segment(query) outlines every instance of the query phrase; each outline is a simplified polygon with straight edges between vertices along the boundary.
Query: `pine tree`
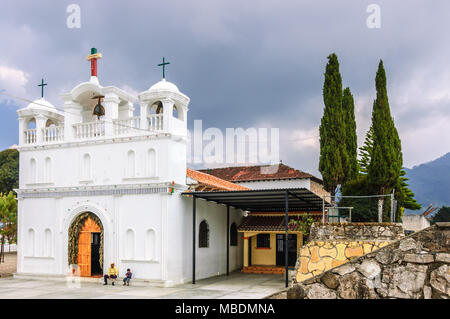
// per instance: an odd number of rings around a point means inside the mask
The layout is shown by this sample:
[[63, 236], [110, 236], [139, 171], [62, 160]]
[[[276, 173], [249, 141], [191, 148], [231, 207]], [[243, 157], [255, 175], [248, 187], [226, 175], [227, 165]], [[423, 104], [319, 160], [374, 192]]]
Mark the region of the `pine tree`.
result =
[[[371, 160], [368, 169], [368, 182], [374, 189], [378, 195], [384, 195], [391, 190], [398, 181], [402, 167], [402, 160], [401, 143], [392, 117], [391, 117], [387, 93], [385, 72], [382, 60], [380, 61], [375, 81], [376, 85], [377, 95], [373, 105], [372, 119], [373, 133], [373, 148], [371, 156]], [[379, 197], [378, 202], [378, 220], [382, 223], [382, 217], [384, 197]]]
[[362, 174], [366, 174], [368, 173], [368, 169], [370, 162], [373, 146], [373, 128], [371, 125], [368, 131], [367, 131], [364, 144], [359, 150], [360, 159], [358, 164], [359, 168], [359, 172]]
[[343, 97], [342, 102], [344, 113], [345, 133], [346, 145], [346, 149], [348, 156], [348, 165], [346, 174], [345, 181], [349, 181], [355, 179], [359, 171], [358, 167], [357, 152], [357, 142], [356, 125], [354, 107], [354, 99], [349, 87], [347, 87], [343, 93]]
[[334, 204], [334, 198], [337, 186], [344, 181], [349, 160], [346, 149], [344, 114], [342, 107], [342, 81], [339, 69], [338, 57], [334, 53], [328, 56], [328, 62], [326, 68], [323, 90], [323, 96], [325, 108], [320, 127], [320, 156], [319, 169], [323, 178], [325, 188], [330, 191], [331, 200]]
[[397, 200], [397, 208], [396, 217], [397, 221], [400, 221], [404, 211], [404, 209], [417, 210], [421, 208], [421, 206], [414, 197], [414, 193], [410, 190], [407, 182], [408, 178], [405, 177], [406, 173], [404, 169], [401, 169], [399, 177], [395, 186], [395, 197]]

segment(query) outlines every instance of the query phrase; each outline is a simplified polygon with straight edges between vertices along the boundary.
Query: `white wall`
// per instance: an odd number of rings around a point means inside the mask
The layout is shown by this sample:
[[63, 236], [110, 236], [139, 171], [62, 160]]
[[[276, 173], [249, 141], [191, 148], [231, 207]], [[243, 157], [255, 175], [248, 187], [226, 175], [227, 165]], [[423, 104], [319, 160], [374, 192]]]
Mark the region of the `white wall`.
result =
[[[101, 185], [130, 184], [154, 182], [163, 182], [174, 181], [181, 184], [185, 183], [186, 162], [181, 160], [186, 158], [186, 146], [184, 141], [173, 141], [168, 138], [161, 137], [138, 141], [133, 141], [126, 143], [98, 143], [90, 145], [82, 145], [78, 147], [69, 147], [51, 148], [40, 150], [20, 151], [20, 174], [19, 185], [20, 189], [43, 187], [63, 187], [87, 185]], [[156, 170], [157, 176], [149, 176], [148, 169], [148, 152], [152, 148], [156, 153]], [[128, 153], [131, 149], [135, 154], [135, 173], [132, 177], [128, 172]], [[84, 154], [90, 154], [90, 177], [86, 177], [84, 173]], [[51, 180], [46, 180], [45, 163], [46, 158], [51, 158]], [[36, 159], [36, 182], [32, 182], [31, 159]]]
[[[19, 262], [18, 273], [67, 274], [67, 262], [68, 230], [74, 218], [81, 212], [91, 211], [101, 219], [104, 227], [104, 272], [111, 261], [116, 263], [121, 277], [127, 268], [131, 268], [135, 278], [165, 281], [167, 285], [192, 281], [192, 198], [182, 197], [178, 191], [172, 195], [166, 193], [138, 195], [76, 197], [54, 198], [27, 198], [19, 200]], [[196, 278], [200, 279], [226, 273], [226, 207], [215, 203], [197, 199], [196, 242]], [[239, 233], [238, 246], [230, 246], [230, 271], [242, 268], [242, 237]], [[210, 231], [209, 248], [198, 248], [198, 235], [199, 225], [203, 219], [207, 220]], [[147, 252], [146, 233], [150, 229], [154, 231], [155, 249], [152, 259]], [[239, 226], [243, 215], [241, 211], [230, 208], [230, 226], [234, 222]], [[29, 253], [28, 230], [33, 229], [35, 236], [34, 253]], [[52, 237], [51, 250], [46, 249], [45, 233], [47, 229], [51, 231]], [[130, 254], [127, 231], [131, 230], [134, 235], [134, 243]], [[46, 251], [53, 252], [50, 256], [46, 255]]]
[[242, 182], [238, 182], [235, 184], [241, 185], [247, 187], [251, 189], [271, 189], [294, 188], [305, 188], [310, 190], [310, 179], [294, 179], [290, 180], [274, 180], [262, 181]]
[[[197, 199], [196, 206], [196, 280], [200, 279], [225, 274], [226, 272], [226, 207], [215, 203]], [[174, 251], [167, 260], [168, 264], [168, 272], [174, 276], [172, 280], [176, 281], [187, 282], [192, 281], [192, 207], [193, 199], [190, 197], [180, 197], [173, 198], [169, 205], [169, 223], [180, 231], [176, 234], [170, 234], [167, 242], [169, 247], [168, 251]], [[243, 262], [242, 236], [238, 234], [238, 246], [230, 246], [230, 271], [242, 268]], [[209, 248], [198, 248], [199, 229], [199, 225], [205, 218], [209, 226]], [[230, 208], [230, 227], [233, 222], [239, 225], [243, 217], [243, 211]]]
[[407, 231], [417, 231], [430, 227], [430, 221], [423, 216], [421, 215], [416, 214], [412, 215], [413, 214], [409, 215], [405, 215], [402, 217], [402, 221], [403, 229]]

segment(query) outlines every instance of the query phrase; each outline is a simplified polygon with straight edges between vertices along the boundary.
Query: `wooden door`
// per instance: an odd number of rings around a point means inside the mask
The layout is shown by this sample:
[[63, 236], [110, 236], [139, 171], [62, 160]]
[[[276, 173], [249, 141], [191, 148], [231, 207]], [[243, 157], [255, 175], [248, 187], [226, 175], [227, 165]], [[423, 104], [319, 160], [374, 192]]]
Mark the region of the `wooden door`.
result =
[[80, 233], [78, 241], [78, 264], [80, 271], [80, 277], [91, 277], [91, 232], [101, 232], [100, 228], [89, 216], [85, 221]]

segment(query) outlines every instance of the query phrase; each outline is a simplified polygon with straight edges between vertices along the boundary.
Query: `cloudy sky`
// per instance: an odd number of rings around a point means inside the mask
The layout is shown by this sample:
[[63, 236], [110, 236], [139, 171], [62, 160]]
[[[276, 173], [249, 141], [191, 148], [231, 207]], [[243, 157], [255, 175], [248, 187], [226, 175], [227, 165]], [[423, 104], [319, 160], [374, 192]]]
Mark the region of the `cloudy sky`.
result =
[[[46, 99], [61, 108], [60, 93], [70, 91], [76, 84], [89, 80], [90, 66], [85, 57], [91, 47], [97, 47], [104, 57], [99, 63], [99, 78], [102, 85], [114, 85], [133, 93], [142, 92], [161, 79], [161, 72], [157, 65], [164, 55], [170, 62], [166, 77], [191, 98], [188, 120], [191, 130], [195, 119], [203, 119], [203, 127], [233, 128], [272, 127], [280, 129], [280, 157], [283, 162], [320, 176], [317, 170], [319, 154], [318, 129], [323, 110], [322, 90], [324, 70], [329, 53], [335, 52], [339, 58], [344, 87], [349, 85], [355, 97], [359, 144], [363, 143], [365, 133], [369, 127], [372, 104], [375, 96], [374, 80], [379, 58], [383, 59], [387, 74], [391, 110], [402, 141], [404, 165], [410, 167], [436, 158], [450, 151], [450, 76], [449, 1], [402, 1], [356, 0], [302, 1], [160, 0], [98, 1], [2, 0], [0, 8], [0, 90], [33, 100], [40, 96], [39, 82], [43, 76], [47, 82]], [[16, 110], [28, 103], [0, 96], [0, 148], [6, 148], [18, 141]], [[74, 3], [81, 7], [81, 28], [68, 28], [66, 22], [68, 17], [67, 6]], [[366, 22], [369, 15], [366, 8], [371, 4], [378, 4], [381, 10], [381, 28], [368, 28]]]

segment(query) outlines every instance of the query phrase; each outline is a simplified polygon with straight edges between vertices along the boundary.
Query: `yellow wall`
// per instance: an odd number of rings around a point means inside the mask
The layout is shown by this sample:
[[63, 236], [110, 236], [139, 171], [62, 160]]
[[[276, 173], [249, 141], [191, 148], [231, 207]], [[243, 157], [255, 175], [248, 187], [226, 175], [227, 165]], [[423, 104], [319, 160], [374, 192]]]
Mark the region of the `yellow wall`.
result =
[[252, 265], [276, 265], [276, 234], [271, 233], [270, 236], [270, 249], [264, 248], [257, 248], [257, 237], [256, 235], [252, 237], [252, 252], [251, 250], [252, 258]]
[[[244, 238], [251, 237], [252, 244], [252, 249], [251, 253], [252, 257], [251, 265], [276, 265], [276, 234], [284, 234], [284, 232], [271, 233], [267, 232], [259, 232], [262, 233], [270, 233], [270, 249], [264, 248], [257, 248], [257, 232], [244, 232]], [[303, 245], [301, 233], [295, 233], [297, 236], [297, 255], [302, 245]], [[246, 260], [248, 257], [248, 241], [244, 239], [244, 259]], [[244, 266], [249, 266], [245, 263], [244, 261]]]
[[330, 269], [345, 263], [353, 259], [369, 253], [387, 245], [393, 241], [311, 241], [301, 249], [296, 277], [296, 281], [300, 282], [322, 273]]

